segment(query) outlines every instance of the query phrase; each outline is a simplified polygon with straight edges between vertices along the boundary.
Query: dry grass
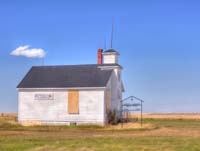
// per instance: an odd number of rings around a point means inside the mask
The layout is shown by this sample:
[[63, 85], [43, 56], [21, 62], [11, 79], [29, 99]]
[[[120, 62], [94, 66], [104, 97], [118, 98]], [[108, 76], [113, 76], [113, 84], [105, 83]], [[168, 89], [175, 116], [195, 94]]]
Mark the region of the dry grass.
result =
[[[108, 125], [104, 127], [98, 126], [87, 125], [79, 126], [26, 126], [26, 127], [19, 125], [16, 121], [16, 115], [17, 114], [13, 113], [4, 114], [0, 116], [0, 130], [5, 130], [0, 132], [0, 136], [4, 136], [9, 135], [17, 136], [22, 135], [27, 136], [31, 135], [33, 137], [50, 138], [55, 136], [59, 138], [66, 138], [82, 137], [86, 138], [95, 137], [112, 137], [143, 136], [181, 136], [200, 137], [200, 121], [196, 117], [194, 121], [195, 114], [185, 114], [181, 116], [180, 114], [144, 114], [144, 122], [142, 128], [139, 121], [137, 122], [131, 122], [115, 125]], [[89, 133], [92, 131], [94, 133]]]
[[[137, 122], [135, 123], [129, 122], [127, 123], [123, 123], [123, 126], [122, 124], [112, 125], [108, 125], [104, 127], [98, 127], [100, 128], [104, 128], [104, 130], [117, 130], [124, 129], [122, 130], [137, 129], [154, 129], [155, 127], [154, 125], [147, 123], [143, 124], [142, 128], [141, 125], [141, 124]], [[0, 116], [0, 124], [6, 124], [4, 123], [10, 124], [14, 126], [14, 125], [18, 125], [19, 127], [19, 124], [17, 122], [17, 114], [15, 113], [1, 113]], [[85, 125], [81, 126], [78, 126], [83, 128], [85, 127], [87, 128], [91, 126], [89, 125]], [[28, 127], [32, 127], [33, 126], [27, 125]], [[90, 127], [93, 127], [91, 128], [95, 127], [95, 125]], [[36, 127], [38, 127], [37, 125]]]
[[[178, 116], [178, 118], [169, 118], [167, 113], [167, 119], [165, 113], [162, 118], [162, 116], [158, 114], [153, 114], [146, 116], [144, 120], [143, 128], [140, 127], [140, 123], [125, 123], [122, 129], [120, 124], [118, 125], [102, 127], [96, 126], [49, 126], [29, 126], [25, 127], [21, 126], [15, 122], [16, 114], [9, 113], [11, 114], [3, 114], [3, 116], [0, 116], [0, 151], [61, 151], [99, 151], [103, 150], [110, 151], [116, 150], [133, 151], [177, 151], [196, 151], [200, 150], [200, 120], [196, 119], [194, 120], [194, 115], [189, 114], [189, 116], [193, 118], [188, 119], [188, 115], [182, 116], [182, 117], [176, 114], [172, 116]], [[160, 117], [159, 118], [154, 116], [157, 115]]]
[[123, 123], [122, 125], [122, 123], [115, 125], [109, 125], [105, 127], [105, 130], [123, 130], [138, 129], [147, 129], [145, 130], [155, 129], [156, 127], [155, 125], [147, 123], [143, 124], [141, 128], [141, 124], [137, 122], [138, 123], [128, 122], [127, 123]]
[[[200, 113], [144, 113], [143, 116], [144, 119], [175, 119], [190, 120], [200, 120]], [[136, 118], [140, 119], [138, 118], [140, 118], [140, 114], [133, 114], [129, 115], [129, 117]]]

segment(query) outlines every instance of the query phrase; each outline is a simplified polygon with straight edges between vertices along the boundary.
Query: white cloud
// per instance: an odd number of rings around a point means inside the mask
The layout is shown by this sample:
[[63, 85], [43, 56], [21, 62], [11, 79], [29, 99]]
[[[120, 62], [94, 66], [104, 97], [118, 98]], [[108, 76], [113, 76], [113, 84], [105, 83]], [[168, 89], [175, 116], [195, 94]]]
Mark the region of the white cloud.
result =
[[24, 45], [26, 46], [21, 46], [17, 48], [10, 53], [10, 55], [21, 56], [23, 56], [31, 58], [44, 58], [46, 55], [46, 53], [43, 49], [39, 48], [30, 48], [30, 46], [28, 45]]

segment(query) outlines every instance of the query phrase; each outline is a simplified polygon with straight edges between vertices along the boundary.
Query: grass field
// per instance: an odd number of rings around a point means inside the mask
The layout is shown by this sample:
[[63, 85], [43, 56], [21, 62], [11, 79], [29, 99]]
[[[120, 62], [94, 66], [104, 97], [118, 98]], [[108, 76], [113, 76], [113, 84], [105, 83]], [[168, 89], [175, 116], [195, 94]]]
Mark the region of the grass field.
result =
[[97, 127], [99, 126], [80, 126], [76, 127], [60, 126], [35, 126], [23, 127], [19, 125], [15, 122], [15, 118], [16, 118], [14, 114], [4, 115], [0, 117], [0, 151], [70, 151], [140, 151], [200, 151], [200, 119], [188, 118], [184, 119], [184, 117], [180, 118], [160, 118], [161, 114], [158, 118], [149, 117], [144, 119], [144, 128], [140, 128], [138, 123], [133, 123], [125, 124], [123, 130], [120, 126]]

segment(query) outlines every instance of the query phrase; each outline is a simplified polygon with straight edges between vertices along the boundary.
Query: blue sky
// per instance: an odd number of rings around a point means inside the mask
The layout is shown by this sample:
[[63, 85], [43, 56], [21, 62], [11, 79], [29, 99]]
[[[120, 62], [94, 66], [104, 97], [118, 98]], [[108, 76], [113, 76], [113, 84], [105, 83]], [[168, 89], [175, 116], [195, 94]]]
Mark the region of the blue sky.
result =
[[97, 59], [96, 54], [98, 48], [105, 48], [105, 40], [109, 49], [110, 34], [112, 21], [113, 16], [115, 25], [114, 30], [113, 48], [119, 51], [120, 55], [120, 64], [124, 67], [123, 74], [123, 79], [126, 90], [124, 97], [134, 95], [145, 100], [144, 109], [145, 112], [200, 112], [200, 26], [200, 1], [172, 1], [168, 0], [164, 1], [154, 1], [144, 0], [136, 1], [130, 0], [90, 1], [72, 0], [74, 1], [51, 0], [45, 1], [33, 0], [0, 0], [0, 67], [1, 71], [0, 78], [0, 92], [1, 96], [0, 103], [0, 112], [17, 112], [17, 94], [16, 87], [31, 66], [42, 65], [42, 59], [38, 58], [30, 58], [10, 55], [11, 51], [21, 46], [29, 45], [33, 48], [41, 48], [47, 53], [44, 61], [46, 65], [79, 64], [95, 64]]

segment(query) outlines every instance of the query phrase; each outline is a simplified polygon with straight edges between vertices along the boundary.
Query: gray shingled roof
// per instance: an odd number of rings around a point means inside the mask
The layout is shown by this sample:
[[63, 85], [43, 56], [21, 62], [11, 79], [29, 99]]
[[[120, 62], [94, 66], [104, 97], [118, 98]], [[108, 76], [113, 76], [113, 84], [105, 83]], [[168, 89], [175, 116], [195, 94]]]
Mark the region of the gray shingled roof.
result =
[[53, 66], [35, 66], [31, 68], [24, 78], [17, 87], [18, 88], [65, 88], [86, 87], [105, 87], [111, 75], [113, 70], [103, 70], [98, 67], [99, 66], [95, 64], [93, 65], [73, 65]]

